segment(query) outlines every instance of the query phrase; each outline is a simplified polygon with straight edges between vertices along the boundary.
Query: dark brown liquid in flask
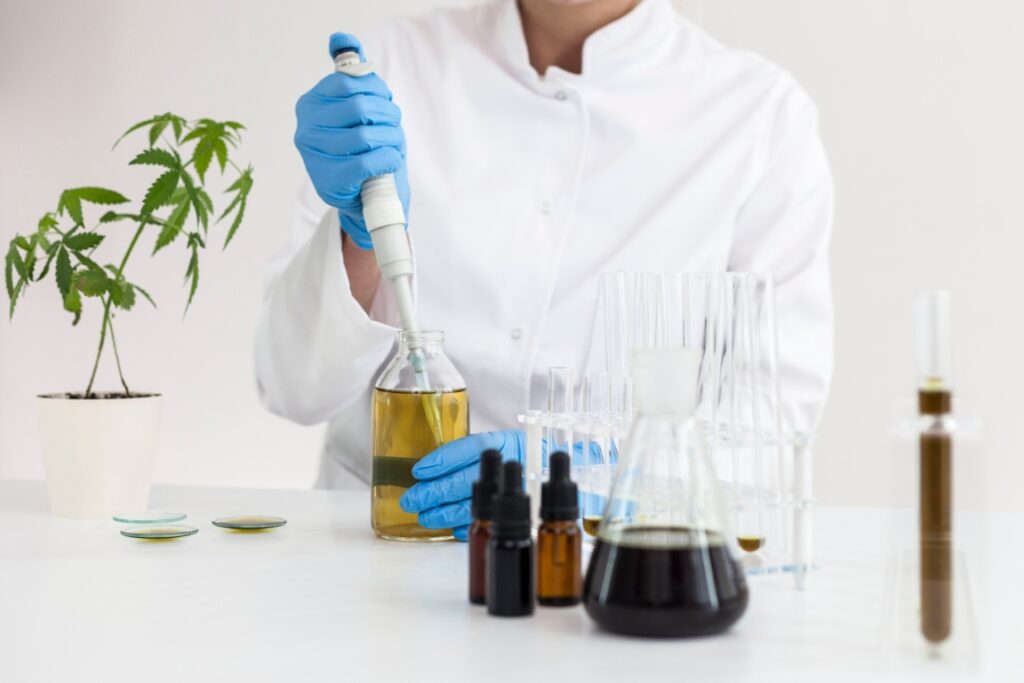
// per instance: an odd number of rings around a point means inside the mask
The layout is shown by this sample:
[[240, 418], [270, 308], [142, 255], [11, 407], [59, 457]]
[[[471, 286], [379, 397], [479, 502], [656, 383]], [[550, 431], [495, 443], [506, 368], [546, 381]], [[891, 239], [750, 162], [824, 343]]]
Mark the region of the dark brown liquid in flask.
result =
[[921, 390], [919, 394], [919, 411], [922, 415], [935, 417], [935, 422], [921, 433], [919, 447], [920, 485], [919, 502], [921, 630], [927, 641], [938, 643], [949, 637], [952, 625], [952, 544], [951, 540], [952, 500], [952, 436], [942, 423], [942, 416], [951, 413], [951, 393], [944, 390], [935, 391]]
[[632, 527], [597, 540], [584, 584], [584, 604], [589, 615], [602, 627], [613, 632], [637, 636], [670, 637], [708, 635], [726, 630], [742, 616], [748, 603], [748, 590], [742, 569], [731, 557], [724, 541], [719, 535], [680, 527]]

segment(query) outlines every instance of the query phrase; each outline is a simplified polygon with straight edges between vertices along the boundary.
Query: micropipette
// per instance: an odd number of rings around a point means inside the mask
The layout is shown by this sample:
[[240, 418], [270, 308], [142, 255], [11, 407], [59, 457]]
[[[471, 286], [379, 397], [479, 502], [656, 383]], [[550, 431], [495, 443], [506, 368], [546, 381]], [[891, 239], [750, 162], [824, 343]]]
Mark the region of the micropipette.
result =
[[[423, 403], [429, 425], [438, 444], [443, 443], [440, 413], [439, 397], [430, 395], [433, 391], [427, 369], [427, 358], [419, 339], [411, 287], [412, 267], [412, 255], [405, 229], [406, 218], [392, 173], [366, 179], [360, 191], [364, 220], [371, 239], [376, 259], [383, 276], [391, 285], [403, 331], [407, 333], [410, 352], [410, 362], [414, 370], [416, 386], [424, 394]], [[373, 73], [372, 65], [361, 62], [357, 51], [351, 47], [343, 47], [332, 54], [337, 72], [358, 77]]]

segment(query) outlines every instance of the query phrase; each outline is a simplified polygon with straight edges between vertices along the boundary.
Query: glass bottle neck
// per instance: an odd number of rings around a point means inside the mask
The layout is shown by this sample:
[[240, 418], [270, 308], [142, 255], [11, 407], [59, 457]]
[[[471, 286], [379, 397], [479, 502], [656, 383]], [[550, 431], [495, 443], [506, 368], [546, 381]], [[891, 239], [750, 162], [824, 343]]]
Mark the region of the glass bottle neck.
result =
[[440, 331], [429, 330], [412, 332], [408, 331], [398, 331], [399, 354], [405, 356], [411, 349], [420, 349], [428, 353], [435, 353], [442, 352], [444, 337], [444, 333]]

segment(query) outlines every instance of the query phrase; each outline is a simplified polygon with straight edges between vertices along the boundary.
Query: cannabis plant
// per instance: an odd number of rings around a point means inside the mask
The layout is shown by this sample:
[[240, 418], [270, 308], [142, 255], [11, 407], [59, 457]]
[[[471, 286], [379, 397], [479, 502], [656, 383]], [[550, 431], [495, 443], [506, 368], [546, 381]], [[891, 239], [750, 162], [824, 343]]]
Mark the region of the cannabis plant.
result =
[[[253, 182], [253, 167], [240, 168], [230, 156], [240, 142], [243, 125], [235, 121], [189, 120], [168, 112], [133, 125], [114, 143], [114, 148], [129, 134], [146, 130], [149, 144], [128, 163], [134, 166], [157, 168], [159, 172], [135, 211], [125, 207], [131, 200], [115, 190], [90, 186], [67, 189], [61, 193], [55, 210], [42, 215], [34, 232], [13, 237], [5, 258], [5, 282], [10, 304], [9, 314], [12, 318], [18, 301], [32, 283], [43, 281], [51, 271], [64, 309], [72, 315], [72, 325], [78, 325], [85, 301], [94, 300], [102, 312], [98, 346], [84, 397], [93, 397], [93, 385], [108, 336], [125, 394], [131, 396], [120, 362], [114, 328], [114, 312], [131, 310], [140, 296], [156, 307], [148, 291], [127, 277], [126, 266], [146, 232], [152, 234], [152, 255], [176, 243], [184, 248], [187, 261], [184, 278], [188, 291], [186, 313], [199, 285], [200, 252], [207, 247], [209, 224], [231, 218], [222, 243], [226, 249], [242, 223]], [[218, 216], [206, 184], [214, 160], [222, 178], [229, 169], [237, 175], [224, 192], [232, 198]], [[125, 225], [135, 227], [129, 244], [119, 259], [104, 263], [97, 252], [108, 233], [124, 229]], [[85, 205], [119, 208], [105, 211], [87, 228]]]

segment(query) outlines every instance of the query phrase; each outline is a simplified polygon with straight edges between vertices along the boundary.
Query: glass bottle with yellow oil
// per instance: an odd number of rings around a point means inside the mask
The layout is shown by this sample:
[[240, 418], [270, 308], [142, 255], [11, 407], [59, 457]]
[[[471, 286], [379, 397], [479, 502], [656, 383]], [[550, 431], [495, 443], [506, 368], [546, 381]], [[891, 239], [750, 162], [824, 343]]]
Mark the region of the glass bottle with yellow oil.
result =
[[[469, 431], [469, 404], [465, 381], [442, 350], [443, 333], [438, 331], [402, 332], [398, 336], [398, 350], [375, 384], [372, 409], [372, 430], [371, 523], [376, 534], [384, 539], [407, 541], [439, 541], [452, 539], [451, 529], [428, 529], [418, 524], [416, 515], [402, 511], [398, 500], [416, 481], [411, 469], [419, 460], [442, 444], [466, 436]], [[427, 383], [431, 391], [421, 389]]]

